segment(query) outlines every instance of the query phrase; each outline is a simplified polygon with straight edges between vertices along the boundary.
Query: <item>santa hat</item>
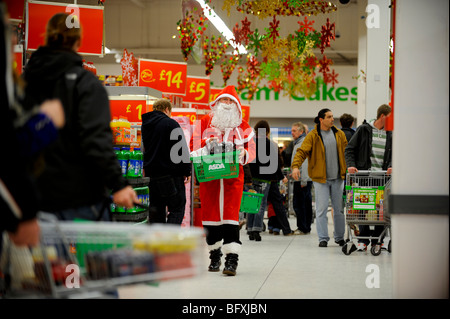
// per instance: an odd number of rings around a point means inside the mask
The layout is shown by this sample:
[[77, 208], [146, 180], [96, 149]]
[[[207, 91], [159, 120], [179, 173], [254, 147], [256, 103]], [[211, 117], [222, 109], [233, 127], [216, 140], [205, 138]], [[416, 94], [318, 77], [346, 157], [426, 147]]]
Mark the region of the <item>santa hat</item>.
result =
[[214, 101], [210, 103], [210, 108], [213, 110], [215, 106], [219, 99], [226, 97], [230, 98], [236, 103], [242, 118], [242, 109], [239, 97], [236, 91], [234, 86], [230, 85], [226, 87], [219, 93]]

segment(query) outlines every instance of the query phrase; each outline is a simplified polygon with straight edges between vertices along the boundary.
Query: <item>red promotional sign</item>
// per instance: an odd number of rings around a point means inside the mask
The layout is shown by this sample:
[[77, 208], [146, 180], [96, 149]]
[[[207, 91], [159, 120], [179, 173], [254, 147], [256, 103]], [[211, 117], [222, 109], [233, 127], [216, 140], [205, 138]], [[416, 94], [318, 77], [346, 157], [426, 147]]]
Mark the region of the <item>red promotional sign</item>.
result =
[[188, 117], [190, 124], [193, 125], [197, 118], [196, 110], [195, 109], [191, 109], [175, 108], [177, 109], [172, 109], [171, 116], [174, 117], [180, 116], [183, 117]]
[[14, 48], [14, 53], [13, 70], [18, 73], [17, 74], [21, 75], [23, 70], [23, 56], [22, 45], [15, 45]]
[[186, 93], [183, 98], [183, 102], [187, 102], [191, 103], [208, 105], [209, 101], [210, 81], [209, 77], [203, 77], [187, 76], [186, 89]]
[[[34, 1], [29, 1], [27, 4], [26, 38], [27, 50], [36, 50], [39, 46], [44, 45], [44, 37], [47, 23], [54, 14], [62, 12], [65, 12], [72, 16], [66, 23], [73, 27], [81, 27], [82, 35], [81, 45], [78, 51], [81, 54], [102, 55], [103, 33], [103, 7], [78, 5], [63, 3], [53, 3]], [[80, 19], [71, 18], [75, 16]]]
[[128, 100], [112, 99], [110, 96], [110, 105], [111, 121], [113, 116], [126, 116], [129, 122], [142, 122], [142, 114], [147, 112], [146, 100]]
[[155, 60], [139, 59], [139, 80], [138, 85], [143, 86], [150, 87], [164, 93], [170, 93], [184, 95], [186, 90], [187, 74], [187, 63], [181, 62], [172, 62]]
[[24, 7], [25, 1], [21, 0], [20, 1], [14, 0], [5, 0], [4, 2], [6, 3], [10, 19], [10, 20], [17, 21], [22, 21], [23, 19]]
[[214, 101], [219, 93], [224, 89], [222, 88], [215, 88], [211, 87], [210, 90], [210, 102]]
[[246, 105], [241, 105], [242, 111], [242, 116], [243, 120], [244, 120], [248, 123], [249, 123], [250, 113], [250, 106]]

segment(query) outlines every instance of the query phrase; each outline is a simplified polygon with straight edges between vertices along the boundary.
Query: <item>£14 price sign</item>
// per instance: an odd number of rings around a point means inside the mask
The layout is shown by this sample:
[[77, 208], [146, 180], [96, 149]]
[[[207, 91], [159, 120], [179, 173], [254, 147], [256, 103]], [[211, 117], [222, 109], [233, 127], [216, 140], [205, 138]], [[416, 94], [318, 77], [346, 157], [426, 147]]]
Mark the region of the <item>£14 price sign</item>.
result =
[[186, 89], [187, 67], [187, 63], [181, 62], [172, 62], [155, 60], [139, 59], [139, 86], [146, 86], [157, 90], [164, 93], [180, 94], [184, 96]]

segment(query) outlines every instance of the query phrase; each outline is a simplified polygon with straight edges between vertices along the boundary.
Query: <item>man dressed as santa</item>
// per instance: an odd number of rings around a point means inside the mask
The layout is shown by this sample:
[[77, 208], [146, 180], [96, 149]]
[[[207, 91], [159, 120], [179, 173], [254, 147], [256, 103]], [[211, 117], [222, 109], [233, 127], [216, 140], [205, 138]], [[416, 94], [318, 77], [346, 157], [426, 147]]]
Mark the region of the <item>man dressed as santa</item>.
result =
[[206, 232], [206, 241], [209, 249], [211, 262], [207, 270], [215, 272], [220, 270], [222, 254], [225, 254], [225, 266], [222, 273], [233, 277], [236, 273], [241, 243], [239, 236], [239, 212], [243, 190], [244, 176], [243, 165], [252, 161], [255, 156], [255, 143], [253, 137], [253, 130], [246, 121], [242, 119], [242, 110], [240, 101], [234, 86], [227, 86], [221, 91], [210, 105], [212, 112], [196, 122], [191, 143], [191, 156], [195, 157], [210, 154], [213, 144], [226, 142], [234, 144], [239, 155], [239, 175], [235, 178], [214, 180], [200, 183], [199, 192], [202, 209], [202, 224]]

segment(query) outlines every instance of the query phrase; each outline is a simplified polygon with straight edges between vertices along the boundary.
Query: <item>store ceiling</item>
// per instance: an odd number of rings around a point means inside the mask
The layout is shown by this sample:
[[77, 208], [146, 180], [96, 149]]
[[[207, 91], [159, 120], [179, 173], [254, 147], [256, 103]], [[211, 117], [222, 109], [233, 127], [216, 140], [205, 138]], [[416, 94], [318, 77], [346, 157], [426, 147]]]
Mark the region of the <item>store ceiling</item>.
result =
[[[107, 48], [117, 51], [119, 55], [109, 54], [102, 58], [89, 57], [95, 63], [115, 63], [117, 57], [122, 53], [124, 48], [133, 53], [136, 57], [174, 61], [184, 61], [181, 52], [178, 36], [177, 23], [182, 17], [182, 0], [105, 0], [104, 6], [105, 26], [105, 43]], [[336, 40], [331, 42], [331, 47], [326, 49], [325, 54], [332, 59], [335, 65], [357, 65], [358, 35], [358, 10], [356, 0], [352, 0], [344, 5], [337, 0], [331, 0], [338, 7], [337, 11], [326, 15], [322, 14], [308, 17], [309, 20], [315, 21], [314, 26], [316, 30], [320, 30], [322, 25], [326, 23], [327, 18], [336, 23]], [[230, 16], [222, 8], [224, 0], [212, 0], [211, 6], [231, 30], [239, 22], [244, 19], [245, 14], [232, 10]], [[278, 17], [280, 21], [280, 36], [286, 35], [298, 29], [298, 21], [305, 18], [291, 17]], [[257, 27], [260, 32], [269, 26], [270, 18], [262, 20], [251, 14], [248, 18], [252, 31]], [[210, 23], [205, 34], [219, 36], [218, 30]], [[77, 4], [97, 5], [99, 0], [77, 0]], [[187, 64], [197, 63], [190, 57]], [[53, 1], [54, 2], [74, 3], [74, 1], [61, 1]], [[183, 0], [194, 2], [194, 0]]]

